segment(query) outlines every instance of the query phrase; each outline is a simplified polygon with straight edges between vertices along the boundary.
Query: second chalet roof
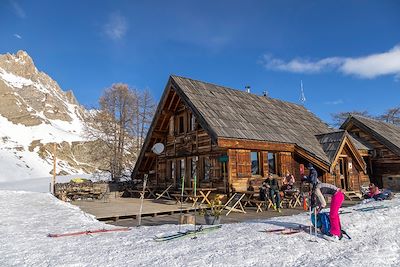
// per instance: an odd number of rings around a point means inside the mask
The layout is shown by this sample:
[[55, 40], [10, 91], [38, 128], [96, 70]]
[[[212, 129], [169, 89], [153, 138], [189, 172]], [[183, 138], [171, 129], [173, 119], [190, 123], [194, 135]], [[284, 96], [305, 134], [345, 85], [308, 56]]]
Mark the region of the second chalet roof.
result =
[[297, 144], [311, 154], [328, 163], [331, 162], [325, 153], [315, 135], [323, 133], [332, 132], [330, 128], [312, 113], [300, 105], [253, 94], [238, 90], [186, 78], [175, 76], [171, 76], [172, 80], [187, 97], [190, 103], [192, 109], [197, 110], [218, 137], [254, 140], [273, 142]]
[[331, 162], [333, 161], [336, 155], [340, 145], [346, 133], [343, 129], [340, 131], [323, 134], [317, 135], [317, 138], [322, 146], [323, 149]]
[[342, 125], [341, 128], [345, 130], [347, 126], [351, 122], [369, 132], [379, 141], [380, 141], [397, 154], [400, 155], [400, 127], [393, 124], [380, 121], [374, 119], [352, 114], [347, 119]]

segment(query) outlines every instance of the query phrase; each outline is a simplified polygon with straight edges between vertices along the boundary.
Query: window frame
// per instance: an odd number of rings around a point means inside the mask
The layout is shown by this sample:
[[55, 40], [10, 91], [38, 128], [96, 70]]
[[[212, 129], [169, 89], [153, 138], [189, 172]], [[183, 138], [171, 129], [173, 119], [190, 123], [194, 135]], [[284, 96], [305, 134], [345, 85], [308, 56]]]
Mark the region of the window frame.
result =
[[[262, 166], [261, 153], [260, 151], [252, 150], [250, 152], [250, 158], [251, 172], [251, 176], [261, 176], [262, 172]], [[252, 162], [253, 162], [252, 157], [253, 153], [256, 153], [257, 159], [257, 173], [253, 173], [253, 169]]]
[[[273, 174], [277, 175], [278, 174], [277, 157], [277, 153], [275, 152], [269, 152], [267, 153], [268, 169], [268, 174]], [[272, 167], [271, 169], [270, 159], [270, 155], [273, 155], [273, 171], [271, 171]]]

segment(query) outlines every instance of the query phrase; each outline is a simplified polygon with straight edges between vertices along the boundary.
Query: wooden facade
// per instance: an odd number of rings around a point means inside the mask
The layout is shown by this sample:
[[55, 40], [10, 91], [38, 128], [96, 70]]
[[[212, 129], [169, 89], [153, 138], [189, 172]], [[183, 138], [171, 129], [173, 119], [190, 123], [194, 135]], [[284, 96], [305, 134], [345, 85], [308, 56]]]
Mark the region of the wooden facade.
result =
[[[367, 165], [367, 171], [372, 181], [381, 187], [392, 187], [386, 184], [389, 180], [398, 179], [398, 184], [400, 181], [400, 151], [399, 147], [400, 133], [400, 128], [394, 125], [359, 116], [355, 116], [353, 115], [343, 124], [341, 128], [345, 129], [358, 139], [367, 144], [370, 150], [363, 152], [363, 157]], [[396, 185], [392, 185], [393, 189], [400, 190], [400, 184]]]
[[[144, 174], [149, 174], [150, 183], [166, 187], [172, 184], [177, 188], [181, 186], [183, 176], [185, 187], [192, 187], [196, 177], [198, 187], [215, 187], [221, 192], [244, 191], [251, 185], [257, 187], [271, 173], [278, 178], [283, 177], [288, 173], [294, 174], [296, 181], [300, 180], [300, 165], [313, 164], [317, 170], [320, 180], [334, 184], [346, 190], [358, 190], [359, 186], [368, 181], [365, 163], [359, 151], [347, 134], [341, 134], [339, 141], [331, 142], [330, 128], [303, 107], [290, 103], [185, 78], [172, 76], [169, 80], [158, 107], [133, 173], [132, 178], [142, 178]], [[154, 154], [151, 149], [155, 143], [163, 143], [166, 149], [159, 155]]]

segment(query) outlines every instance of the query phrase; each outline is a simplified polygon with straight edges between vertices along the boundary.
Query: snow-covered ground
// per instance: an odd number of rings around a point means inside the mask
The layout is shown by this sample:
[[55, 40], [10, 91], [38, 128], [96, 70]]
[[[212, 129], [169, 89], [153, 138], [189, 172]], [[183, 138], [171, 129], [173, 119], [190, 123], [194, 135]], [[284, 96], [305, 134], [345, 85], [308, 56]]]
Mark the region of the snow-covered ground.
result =
[[[0, 181], [0, 190], [16, 190], [20, 191], [21, 190], [25, 191], [38, 192], [50, 192], [50, 186], [52, 178], [53, 177], [47, 176], [48, 177], [33, 178], [22, 180], [12, 180], [4, 182]], [[64, 183], [68, 182], [74, 178], [83, 178], [90, 179], [93, 181], [98, 181], [90, 174], [75, 174], [77, 175], [56, 176], [56, 183]], [[102, 179], [106, 181], [106, 178]]]
[[114, 227], [97, 221], [90, 215], [84, 213], [76, 207], [58, 200], [49, 194], [41, 193], [9, 191], [0, 191], [0, 209], [2, 213], [0, 217], [0, 266], [7, 266], [400, 266], [400, 198], [397, 197], [390, 201], [370, 203], [361, 206], [366, 206], [386, 204], [389, 208], [365, 212], [355, 211], [353, 207], [344, 209], [353, 213], [341, 215], [343, 226], [351, 236], [352, 240], [345, 239], [337, 242], [332, 242], [319, 238], [317, 242], [310, 242], [310, 236], [306, 233], [285, 236], [258, 232], [262, 230], [300, 224], [308, 225], [309, 221], [306, 214], [233, 224], [224, 224], [220, 230], [199, 235], [197, 239], [185, 238], [164, 242], [156, 242], [151, 239], [157, 234], [177, 231], [179, 226], [169, 225], [134, 228], [127, 232], [116, 232], [73, 237], [51, 238], [47, 237], [47, 233], [60, 233]]

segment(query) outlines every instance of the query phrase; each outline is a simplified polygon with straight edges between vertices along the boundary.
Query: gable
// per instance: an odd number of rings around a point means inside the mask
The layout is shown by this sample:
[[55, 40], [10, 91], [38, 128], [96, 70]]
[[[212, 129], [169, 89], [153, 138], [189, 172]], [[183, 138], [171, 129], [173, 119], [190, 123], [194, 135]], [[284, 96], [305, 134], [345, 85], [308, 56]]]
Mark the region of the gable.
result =
[[[359, 129], [366, 133], [369, 136], [373, 138], [373, 140], [368, 140], [374, 147], [378, 146], [373, 142], [376, 141], [385, 146], [394, 153], [400, 157], [400, 127], [392, 124], [379, 121], [372, 119], [354, 115], [350, 115], [344, 123], [342, 124], [341, 129], [344, 129], [354, 133], [357, 132], [356, 129]], [[366, 138], [359, 136], [363, 139]]]

